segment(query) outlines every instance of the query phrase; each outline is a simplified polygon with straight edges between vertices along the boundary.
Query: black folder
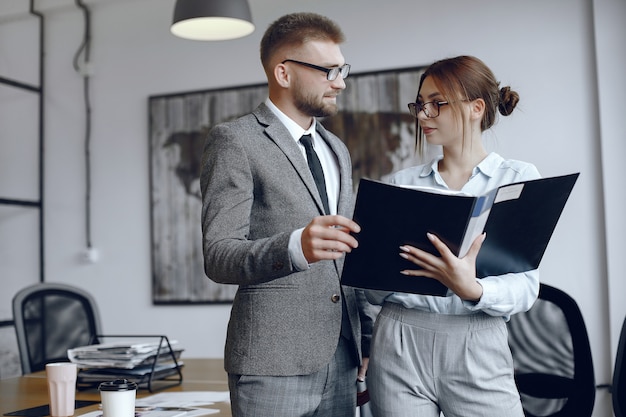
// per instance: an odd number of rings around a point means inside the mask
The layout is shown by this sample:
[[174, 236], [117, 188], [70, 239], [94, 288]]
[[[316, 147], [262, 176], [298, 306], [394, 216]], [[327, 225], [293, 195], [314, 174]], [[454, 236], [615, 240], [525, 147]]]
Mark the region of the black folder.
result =
[[544, 178], [504, 185], [479, 196], [443, 193], [438, 190], [394, 185], [367, 179], [360, 179], [353, 218], [361, 227], [361, 232], [354, 235], [360, 245], [346, 255], [341, 284], [362, 288], [442, 296], [446, 295], [448, 289], [435, 279], [407, 276], [399, 272], [405, 269], [419, 269], [417, 265], [400, 257], [400, 246], [406, 244], [419, 248], [438, 256], [438, 252], [426, 237], [427, 232], [435, 234], [458, 256], [463, 256], [476, 237], [485, 231], [487, 235], [477, 258], [477, 278], [537, 269], [579, 174], [580, 173]]

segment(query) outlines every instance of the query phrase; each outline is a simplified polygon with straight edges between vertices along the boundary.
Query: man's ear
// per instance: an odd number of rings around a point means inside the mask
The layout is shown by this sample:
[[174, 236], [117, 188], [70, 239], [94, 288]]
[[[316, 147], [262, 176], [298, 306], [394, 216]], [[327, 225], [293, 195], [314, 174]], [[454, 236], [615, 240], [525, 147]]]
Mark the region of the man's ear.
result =
[[282, 63], [278, 63], [274, 68], [274, 76], [277, 82], [281, 87], [286, 88], [290, 85], [290, 75], [287, 66]]

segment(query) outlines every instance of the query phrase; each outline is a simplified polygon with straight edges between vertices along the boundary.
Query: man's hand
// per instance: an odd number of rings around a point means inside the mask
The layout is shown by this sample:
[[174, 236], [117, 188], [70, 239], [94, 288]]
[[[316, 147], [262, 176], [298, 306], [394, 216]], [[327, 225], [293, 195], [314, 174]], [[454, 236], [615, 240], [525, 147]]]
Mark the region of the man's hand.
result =
[[365, 380], [366, 375], [369, 363], [369, 357], [364, 357], [362, 360], [362, 364], [359, 368], [357, 377], [357, 381], [364, 382]]
[[358, 242], [350, 233], [358, 233], [361, 227], [353, 221], [343, 216], [337, 215], [315, 217], [304, 229], [301, 238], [303, 253], [308, 263], [313, 263], [322, 260], [332, 260], [337, 259], [358, 246]]

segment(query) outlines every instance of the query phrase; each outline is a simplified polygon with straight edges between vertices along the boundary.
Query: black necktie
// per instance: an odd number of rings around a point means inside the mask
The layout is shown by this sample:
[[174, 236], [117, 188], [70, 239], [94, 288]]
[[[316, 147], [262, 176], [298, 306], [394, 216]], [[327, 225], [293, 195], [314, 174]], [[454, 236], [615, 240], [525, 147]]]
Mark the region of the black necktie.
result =
[[321, 197], [326, 214], [330, 214], [329, 206], [326, 187], [324, 173], [319, 159], [312, 146], [312, 140], [311, 135], [303, 135], [300, 140], [305, 148], [308, 164]]

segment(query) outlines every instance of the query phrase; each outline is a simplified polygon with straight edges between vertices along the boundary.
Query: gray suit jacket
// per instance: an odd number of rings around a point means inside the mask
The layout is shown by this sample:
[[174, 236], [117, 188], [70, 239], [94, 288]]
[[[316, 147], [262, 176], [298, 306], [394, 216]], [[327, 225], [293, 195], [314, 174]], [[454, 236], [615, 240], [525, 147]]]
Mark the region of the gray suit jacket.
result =
[[[293, 269], [288, 251], [289, 236], [294, 230], [306, 226], [313, 217], [323, 214], [322, 203], [305, 158], [285, 127], [266, 105], [261, 104], [255, 111], [236, 120], [215, 126], [209, 134], [204, 148], [201, 181], [203, 199], [202, 220], [205, 273], [215, 282], [239, 285], [232, 307], [225, 349], [225, 370], [230, 373], [254, 375], [300, 375], [315, 372], [330, 361], [338, 342], [343, 306], [332, 296], [343, 294], [349, 313], [356, 356], [361, 354], [361, 326], [358, 305], [365, 300], [350, 287], [340, 287], [340, 276], [343, 260], [316, 262], [308, 270], [299, 272]], [[341, 178], [337, 213], [351, 218], [353, 204], [351, 166], [348, 150], [342, 142], [318, 123], [317, 132], [330, 146], [337, 158]], [[371, 329], [371, 317], [362, 314], [367, 327], [363, 345], [368, 351]]]

